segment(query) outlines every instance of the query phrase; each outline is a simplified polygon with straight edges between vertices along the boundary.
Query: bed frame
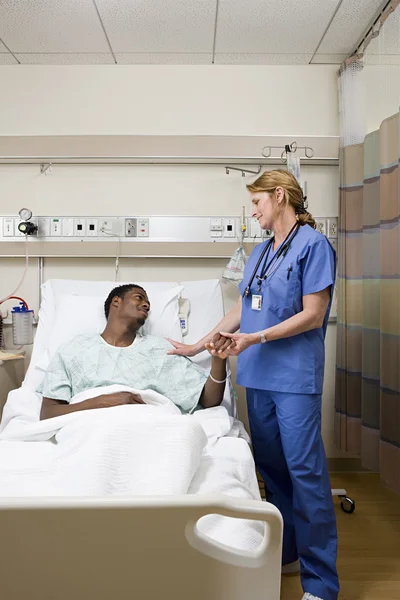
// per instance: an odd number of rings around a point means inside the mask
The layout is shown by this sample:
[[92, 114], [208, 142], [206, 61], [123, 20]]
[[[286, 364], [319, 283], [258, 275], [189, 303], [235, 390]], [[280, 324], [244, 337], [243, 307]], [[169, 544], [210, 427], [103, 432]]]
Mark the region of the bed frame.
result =
[[[121, 498], [40, 498], [0, 499], [0, 573], [1, 597], [7, 600], [158, 600], [268, 600], [280, 600], [282, 530], [283, 526], [281, 515], [273, 505], [259, 501], [236, 499], [221, 495]], [[219, 514], [232, 517], [264, 521], [266, 533], [263, 544], [256, 552], [238, 551], [215, 542], [199, 533], [196, 527], [197, 520], [206, 514]]]

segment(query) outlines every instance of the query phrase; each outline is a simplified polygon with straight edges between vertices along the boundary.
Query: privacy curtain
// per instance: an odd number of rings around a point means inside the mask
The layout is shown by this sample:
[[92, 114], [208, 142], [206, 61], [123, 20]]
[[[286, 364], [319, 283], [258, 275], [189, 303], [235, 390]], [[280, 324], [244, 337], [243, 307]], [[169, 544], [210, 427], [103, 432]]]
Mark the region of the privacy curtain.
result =
[[337, 368], [336, 381], [336, 440], [339, 448], [361, 457], [362, 464], [369, 469], [380, 472], [383, 481], [400, 495], [400, 185], [399, 171], [400, 147], [400, 119], [398, 114], [382, 122], [380, 130], [366, 136], [364, 143], [341, 148], [341, 178], [339, 216], [338, 273]]

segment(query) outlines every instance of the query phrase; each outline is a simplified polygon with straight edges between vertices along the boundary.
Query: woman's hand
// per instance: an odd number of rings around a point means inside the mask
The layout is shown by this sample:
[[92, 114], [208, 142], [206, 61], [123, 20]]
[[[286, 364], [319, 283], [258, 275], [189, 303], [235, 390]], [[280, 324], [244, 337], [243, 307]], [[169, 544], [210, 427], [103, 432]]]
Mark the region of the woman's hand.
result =
[[191, 357], [196, 355], [200, 352], [194, 344], [190, 345], [175, 341], [171, 339], [167, 338], [167, 340], [175, 347], [167, 352], [168, 355], [175, 355], [186, 356]]
[[227, 357], [226, 351], [229, 346], [235, 346], [235, 342], [228, 338], [223, 334], [218, 333], [213, 336], [211, 341], [205, 344], [205, 347], [212, 356], [217, 356], [222, 359], [226, 359]]
[[225, 332], [220, 332], [220, 336], [225, 340], [223, 346], [223, 353], [227, 356], [237, 356], [248, 347], [254, 344], [256, 344], [260, 342], [259, 334], [255, 333], [249, 334], [244, 333], [234, 334], [229, 333]]

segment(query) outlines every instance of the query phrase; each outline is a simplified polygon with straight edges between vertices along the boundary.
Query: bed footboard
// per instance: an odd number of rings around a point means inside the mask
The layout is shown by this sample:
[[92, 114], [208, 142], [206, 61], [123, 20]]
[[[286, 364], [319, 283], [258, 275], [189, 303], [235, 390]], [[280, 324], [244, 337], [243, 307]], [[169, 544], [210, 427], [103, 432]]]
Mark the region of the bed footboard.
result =
[[[278, 510], [269, 503], [250, 500], [243, 500], [215, 494], [200, 496], [192, 495], [159, 497], [113, 498], [43, 498], [0, 499], [0, 570], [1, 596], [8, 600], [42, 599], [46, 600], [157, 600], [161, 598], [182, 600], [279, 600], [281, 571], [282, 519]], [[265, 522], [265, 537], [259, 548], [250, 552], [237, 550], [214, 541], [199, 532], [195, 524], [200, 518], [210, 514], [261, 521]]]

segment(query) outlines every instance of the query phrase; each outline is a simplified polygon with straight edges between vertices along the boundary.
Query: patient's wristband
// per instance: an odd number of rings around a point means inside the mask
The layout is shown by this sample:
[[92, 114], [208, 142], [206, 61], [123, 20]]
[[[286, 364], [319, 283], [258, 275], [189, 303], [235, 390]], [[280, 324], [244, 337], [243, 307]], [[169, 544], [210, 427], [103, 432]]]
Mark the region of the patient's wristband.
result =
[[229, 377], [231, 373], [230, 371], [228, 374], [227, 372], [225, 379], [221, 380], [218, 380], [214, 378], [211, 374], [211, 372], [209, 375], [210, 379], [214, 382], [218, 384], [221, 384], [226, 382], [226, 381]]

